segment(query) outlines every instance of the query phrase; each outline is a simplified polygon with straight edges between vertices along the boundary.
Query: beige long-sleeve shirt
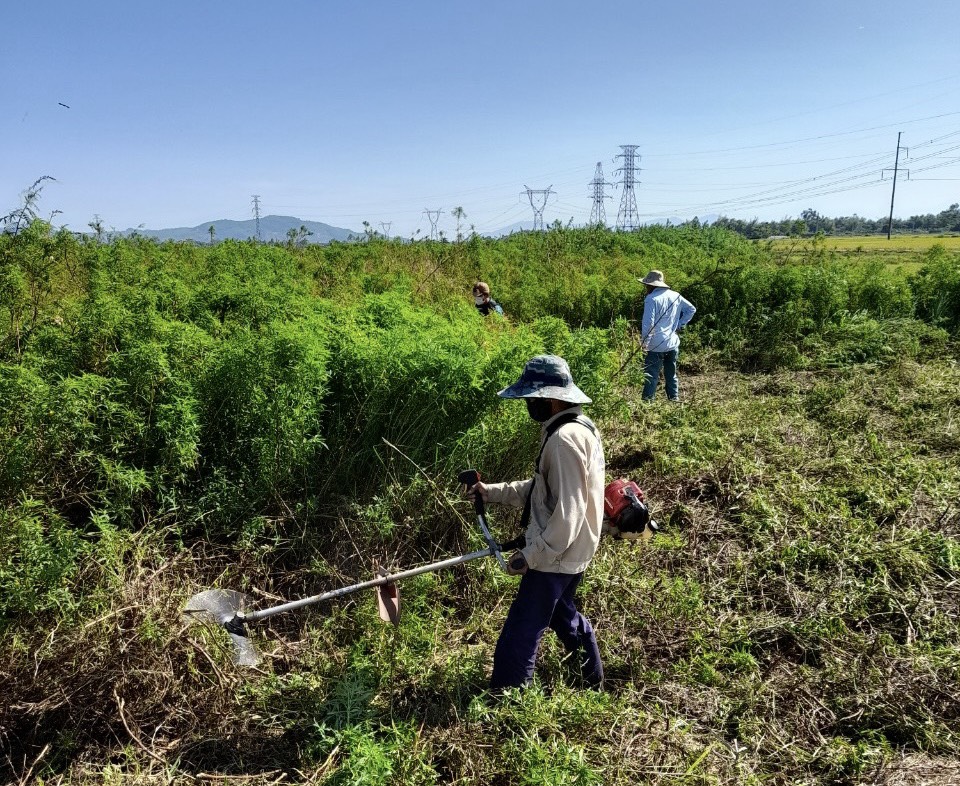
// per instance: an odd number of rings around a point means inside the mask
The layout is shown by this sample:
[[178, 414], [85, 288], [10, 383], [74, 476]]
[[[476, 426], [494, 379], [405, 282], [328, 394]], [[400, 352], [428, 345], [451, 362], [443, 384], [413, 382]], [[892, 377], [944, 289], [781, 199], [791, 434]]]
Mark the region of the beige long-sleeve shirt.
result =
[[[525, 532], [526, 544], [523, 553], [529, 568], [545, 572], [573, 574], [583, 572], [593, 557], [599, 544], [603, 513], [603, 499], [605, 476], [605, 461], [601, 441], [590, 429], [579, 423], [564, 423], [548, 440], [541, 455], [539, 472], [534, 479], [503, 483], [487, 484], [487, 501], [522, 508], [533, 484], [529, 524]], [[543, 424], [543, 435], [554, 419], [570, 413], [582, 414], [581, 407], [574, 407], [556, 415]]]

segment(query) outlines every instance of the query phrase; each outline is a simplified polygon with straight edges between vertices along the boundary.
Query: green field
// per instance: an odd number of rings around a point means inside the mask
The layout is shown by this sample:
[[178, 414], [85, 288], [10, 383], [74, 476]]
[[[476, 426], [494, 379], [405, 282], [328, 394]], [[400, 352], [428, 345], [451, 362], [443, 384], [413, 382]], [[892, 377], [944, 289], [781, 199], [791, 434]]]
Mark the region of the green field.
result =
[[[849, 256], [800, 244], [789, 252], [717, 229], [651, 227], [633, 234], [571, 229], [455, 243], [372, 242], [314, 247], [227, 242], [212, 246], [119, 239], [99, 244], [34, 222], [18, 236], [1, 236], [0, 479], [0, 776], [8, 783], [651, 784], [953, 784], [960, 777], [960, 256], [953, 246], [914, 248], [909, 268], [871, 251]], [[545, 350], [567, 357], [603, 434], [610, 477], [633, 477], [645, 490], [663, 531], [647, 546], [605, 541], [586, 575], [580, 602], [596, 626], [608, 679], [604, 693], [576, 689], [556, 639], [546, 635], [534, 687], [496, 699], [485, 692], [494, 644], [516, 586], [490, 559], [404, 582], [400, 627], [380, 624], [372, 591], [271, 619], [251, 631], [266, 660], [254, 671], [235, 667], [223, 629], [188, 624], [180, 613], [188, 597], [208, 586], [242, 590], [263, 607], [367, 579], [378, 563], [395, 570], [483, 547], [472, 510], [458, 495], [456, 472], [473, 465], [490, 481], [525, 477], [536, 454], [538, 432], [521, 407], [495, 397], [531, 356]], [[680, 406], [641, 403], [633, 326], [643, 305], [639, 275], [656, 267], [699, 308], [683, 339]], [[508, 317], [479, 318], [468, 295], [477, 277], [490, 282]], [[496, 538], [515, 535], [518, 513], [494, 509], [490, 517]]]
[[914, 274], [922, 268], [927, 255], [936, 248], [941, 248], [950, 253], [957, 253], [960, 249], [960, 234], [893, 235], [888, 242], [886, 235], [852, 236], [827, 236], [822, 239], [810, 238], [786, 238], [761, 242], [782, 259], [793, 263], [803, 263], [813, 258], [831, 256], [836, 259], [850, 260], [857, 264], [869, 264], [882, 261], [885, 265], [906, 275]]
[[927, 251], [935, 245], [940, 245], [949, 250], [960, 250], [960, 234], [922, 235], [899, 235], [894, 235], [888, 240], [885, 235], [875, 236], [849, 237], [829, 237], [825, 239], [826, 247], [841, 250], [860, 250], [864, 252], [885, 251]]
[[[893, 234], [889, 240], [883, 235], [853, 236], [826, 236], [823, 240], [823, 245], [827, 249], [851, 253], [892, 253], [901, 254], [927, 251], [938, 244], [951, 251], [960, 250], [960, 234], [923, 234], [913, 235]], [[790, 246], [805, 242], [809, 243], [811, 239], [801, 240], [793, 238], [785, 238], [773, 242], [779, 246]]]

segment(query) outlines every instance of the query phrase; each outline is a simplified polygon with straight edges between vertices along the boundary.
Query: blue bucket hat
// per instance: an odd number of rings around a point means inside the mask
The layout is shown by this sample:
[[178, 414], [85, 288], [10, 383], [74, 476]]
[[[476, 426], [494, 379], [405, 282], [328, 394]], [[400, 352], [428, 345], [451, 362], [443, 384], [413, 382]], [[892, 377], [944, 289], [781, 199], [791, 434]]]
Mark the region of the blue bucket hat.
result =
[[499, 392], [498, 396], [509, 399], [532, 398], [548, 398], [578, 404], [589, 403], [593, 401], [574, 384], [570, 368], [564, 359], [555, 355], [539, 355], [528, 361], [518, 381]]

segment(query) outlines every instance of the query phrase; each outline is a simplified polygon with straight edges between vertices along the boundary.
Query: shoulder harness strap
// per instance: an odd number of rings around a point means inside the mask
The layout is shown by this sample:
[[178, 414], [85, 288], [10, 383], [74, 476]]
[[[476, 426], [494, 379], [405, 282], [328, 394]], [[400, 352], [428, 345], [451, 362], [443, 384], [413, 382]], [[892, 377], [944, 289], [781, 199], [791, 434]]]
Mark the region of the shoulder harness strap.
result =
[[569, 413], [558, 417], [548, 426], [535, 463], [535, 471], [539, 473], [541, 458], [547, 443], [552, 436], [564, 425], [568, 423], [577, 423], [584, 426], [589, 429], [594, 436], [598, 433], [594, 424], [585, 416], [574, 413]]
[[529, 523], [532, 496], [536, 480], [536, 476], [540, 471], [540, 462], [547, 443], [556, 431], [568, 423], [576, 423], [585, 427], [596, 437], [597, 430], [594, 424], [585, 416], [573, 413], [558, 416], [547, 428], [535, 464], [535, 474], [526, 498], [519, 525], [525, 530]]

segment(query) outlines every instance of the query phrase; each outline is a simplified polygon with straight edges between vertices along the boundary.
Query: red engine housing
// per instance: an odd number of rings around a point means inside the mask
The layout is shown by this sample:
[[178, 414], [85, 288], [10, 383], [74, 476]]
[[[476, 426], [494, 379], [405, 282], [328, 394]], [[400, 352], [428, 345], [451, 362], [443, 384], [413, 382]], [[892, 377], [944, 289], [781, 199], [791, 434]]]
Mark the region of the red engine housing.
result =
[[605, 516], [613, 521], [617, 520], [622, 512], [631, 505], [631, 500], [625, 493], [628, 488], [640, 502], [645, 500], [643, 492], [635, 482], [623, 479], [617, 479], [606, 486], [604, 492], [604, 510]]

